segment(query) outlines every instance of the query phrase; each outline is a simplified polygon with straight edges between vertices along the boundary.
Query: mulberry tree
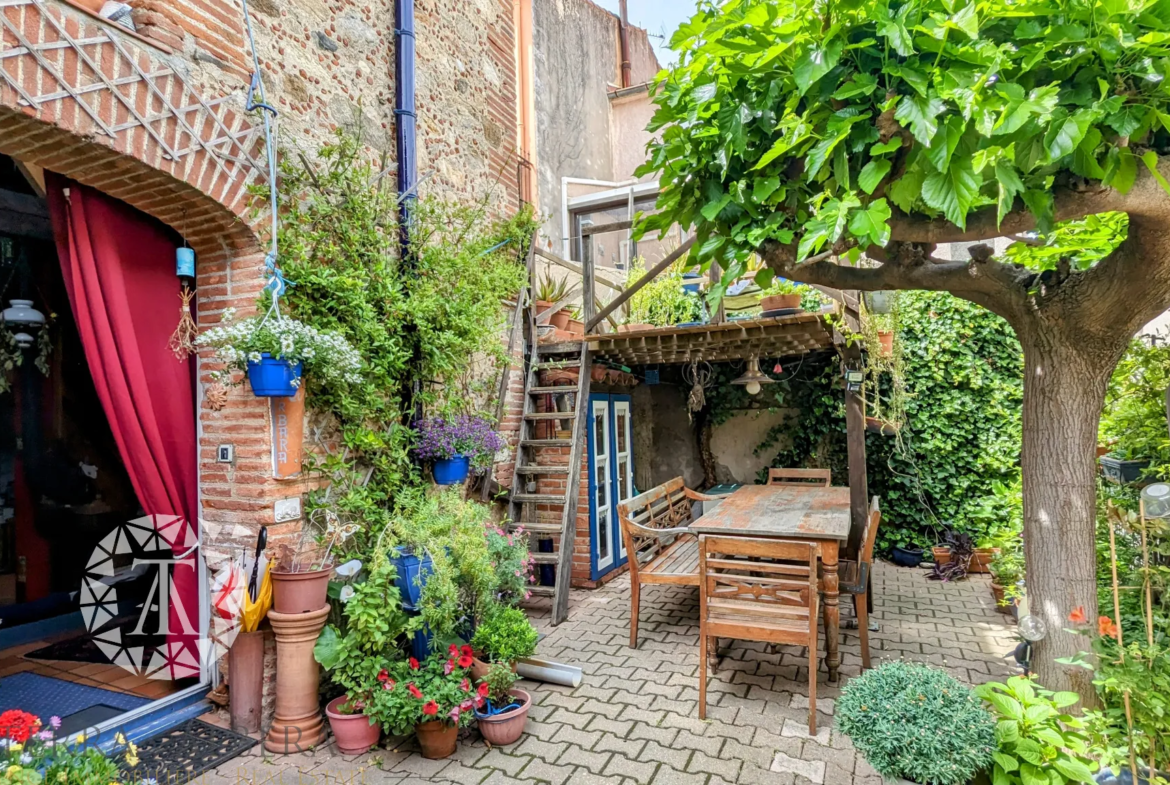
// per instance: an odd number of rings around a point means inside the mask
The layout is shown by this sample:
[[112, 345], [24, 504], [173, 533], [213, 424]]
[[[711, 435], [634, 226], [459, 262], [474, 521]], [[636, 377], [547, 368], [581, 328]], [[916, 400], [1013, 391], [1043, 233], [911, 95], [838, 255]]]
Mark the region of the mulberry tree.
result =
[[[919, 289], [950, 292], [1001, 315], [1015, 329], [1025, 353], [1022, 462], [1028, 591], [1031, 610], [1047, 622], [1048, 636], [1036, 649], [1037, 671], [1047, 687], [1093, 694], [1089, 680], [1054, 663], [1084, 645], [1063, 628], [1073, 608], [1096, 609], [1094, 533], [1097, 426], [1110, 374], [1134, 333], [1170, 305], [1170, 165], [1161, 158], [1170, 146], [1170, 0], [706, 0], [671, 40], [680, 60], [657, 79], [650, 157], [642, 172], [660, 176], [659, 212], [643, 222], [648, 232], [679, 223], [697, 234], [694, 255], [700, 264], [720, 263], [725, 283], [742, 273], [751, 253], [768, 263], [757, 281], [775, 276], [852, 291]], [[971, 243], [963, 260], [940, 259], [938, 244]], [[999, 236], [1016, 241], [998, 257], [985, 241]]]

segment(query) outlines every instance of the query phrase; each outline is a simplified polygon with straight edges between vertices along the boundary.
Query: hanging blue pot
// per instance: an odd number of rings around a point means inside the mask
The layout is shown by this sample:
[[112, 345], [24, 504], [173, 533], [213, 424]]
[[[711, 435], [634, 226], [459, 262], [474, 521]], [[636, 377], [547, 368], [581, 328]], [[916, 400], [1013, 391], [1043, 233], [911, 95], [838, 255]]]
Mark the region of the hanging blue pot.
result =
[[262, 354], [259, 362], [249, 361], [247, 366], [249, 382], [256, 397], [294, 397], [297, 391], [297, 383], [302, 374], [303, 367], [302, 363], [291, 364], [287, 360], [274, 358], [267, 352]]
[[433, 475], [435, 483], [439, 485], [453, 485], [462, 484], [468, 477], [470, 470], [470, 457], [465, 455], [457, 455], [450, 458], [436, 460], [433, 467]]
[[403, 609], [410, 611], [418, 610], [422, 589], [433, 570], [433, 563], [430, 555], [425, 555], [420, 559], [411, 549], [400, 546], [394, 549], [392, 560], [396, 569], [395, 584], [399, 590]]

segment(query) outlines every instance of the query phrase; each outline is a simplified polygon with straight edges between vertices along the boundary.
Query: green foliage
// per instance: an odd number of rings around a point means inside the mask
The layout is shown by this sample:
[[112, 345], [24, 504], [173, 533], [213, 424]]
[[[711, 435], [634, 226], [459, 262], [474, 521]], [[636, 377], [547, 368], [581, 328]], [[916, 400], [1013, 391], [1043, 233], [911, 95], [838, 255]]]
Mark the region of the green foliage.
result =
[[1170, 432], [1167, 427], [1166, 391], [1170, 383], [1170, 345], [1154, 340], [1135, 338], [1114, 371], [1107, 393], [1099, 430], [1100, 442], [1111, 446], [1111, 455], [1126, 460], [1151, 460], [1149, 474], [1163, 479], [1170, 476]]
[[523, 610], [511, 607], [500, 607], [487, 616], [477, 628], [471, 642], [472, 647], [478, 655], [491, 662], [509, 665], [524, 657], [529, 657], [535, 652], [538, 634]]
[[[888, 241], [893, 208], [915, 217], [945, 220], [963, 228], [974, 211], [985, 208], [999, 218], [1022, 207], [1035, 215], [1042, 232], [1053, 229], [1053, 182], [1074, 177], [1128, 192], [1140, 168], [1154, 169], [1167, 143], [1167, 13], [1161, 4], [1138, 0], [1090, 3], [1049, 0], [865, 0], [811, 5], [793, 0], [726, 0], [706, 3], [671, 38], [679, 62], [657, 79], [650, 160], [637, 173], [660, 175], [659, 212], [645, 219], [644, 230], [661, 232], [676, 223], [696, 230], [699, 262], [720, 261], [727, 283], [742, 274], [749, 255], [768, 241], [798, 245], [798, 259], [829, 249], [841, 253]], [[1057, 254], [1031, 256], [1042, 267], [1056, 264]], [[1073, 256], [1078, 267], [1093, 263], [1094, 253]]]
[[906, 779], [936, 785], [965, 785], [979, 772], [991, 764], [996, 738], [996, 723], [971, 691], [941, 669], [903, 661], [891, 661], [848, 681], [843, 689], [836, 708], [837, 728], [847, 735], [873, 768], [885, 777]]
[[[395, 196], [390, 180], [378, 174], [386, 167], [366, 160], [361, 138], [339, 131], [335, 142], [320, 148], [315, 165], [291, 155], [281, 156], [280, 264], [291, 285], [281, 304], [287, 314], [319, 330], [339, 334], [363, 359], [361, 384], [323, 386], [307, 377], [308, 405], [333, 417], [342, 448], [316, 458], [310, 468], [332, 480], [328, 504], [347, 519], [362, 522], [363, 532], [350, 543], [358, 554], [368, 549], [388, 523], [391, 501], [399, 490], [420, 480], [410, 458], [411, 431], [403, 425], [420, 404], [429, 414], [458, 414], [490, 409], [492, 380], [482, 378], [482, 368], [498, 367], [503, 349], [498, 335], [506, 315], [500, 301], [515, 296], [527, 279], [522, 261], [536, 221], [529, 210], [503, 222], [486, 217], [487, 203], [460, 206], [424, 199], [417, 203], [410, 232], [414, 257], [408, 266], [400, 261]], [[324, 504], [323, 491], [309, 495], [309, 512]], [[258, 201], [266, 198], [266, 189], [257, 190]]]
[[[701, 320], [703, 316], [702, 296], [684, 291], [683, 265], [675, 264], [633, 295], [629, 301], [629, 323], [640, 323], [663, 327]], [[626, 281], [628, 286], [647, 274], [643, 257], [635, 257], [627, 274]]]
[[470, 659], [464, 657], [453, 647], [446, 655], [437, 652], [421, 663], [413, 659], [396, 662], [388, 666], [378, 677], [379, 687], [373, 691], [364, 711], [374, 721], [380, 723], [388, 734], [403, 735], [413, 733], [416, 725], [430, 721], [440, 721], [450, 725], [467, 725], [473, 718], [473, 711], [476, 695], [472, 690], [469, 671], [459, 663]]
[[975, 687], [974, 693], [985, 701], [997, 717], [995, 734], [997, 749], [993, 754], [992, 785], [1017, 785], [1083, 783], [1094, 783], [1092, 775], [1098, 766], [1091, 756], [1083, 721], [1062, 710], [1077, 703], [1081, 697], [1075, 692], [1051, 692], [1038, 687], [1028, 678], [1018, 676], [1008, 679], [1006, 684], [994, 682]]
[[488, 697], [496, 707], [509, 704], [513, 702], [509, 692], [513, 687], [518, 678], [511, 666], [502, 662], [491, 664], [483, 683], [487, 685]]
[[[905, 418], [898, 436], [866, 435], [870, 493], [881, 496], [883, 515], [877, 546], [882, 551], [907, 543], [927, 548], [939, 541], [943, 528], [968, 532], [976, 541], [1020, 531], [1023, 508], [1014, 504], [1010, 495], [992, 500], [997, 482], [1005, 489], [1018, 488], [1022, 393], [1022, 354], [1018, 343], [1005, 321], [976, 306], [946, 294], [905, 291], [899, 295], [899, 331], [896, 343], [902, 357], [905, 392]], [[844, 398], [839, 366], [834, 357], [808, 357], [797, 363], [785, 363], [784, 381], [766, 387], [760, 397], [766, 405], [798, 409], [796, 417], [770, 430], [756, 450], [763, 454], [780, 446], [770, 464], [779, 467], [817, 466], [830, 468], [837, 483], [847, 479]], [[721, 372], [718, 390], [711, 395], [716, 423], [747, 404], [747, 394], [727, 384]], [[888, 400], [891, 394], [888, 378], [880, 393]]]
[[567, 278], [556, 279], [548, 272], [539, 277], [536, 288], [536, 299], [547, 303], [554, 304], [564, 299], [569, 295], [570, 289]]
[[[820, 310], [826, 299], [817, 290], [810, 286], [791, 281], [781, 277], [773, 277], [771, 283], [763, 291], [761, 296], [766, 296], [792, 294], [801, 294], [801, 302], [800, 306], [804, 311], [815, 312]], [[757, 276], [757, 283], [761, 282], [763, 271]]]

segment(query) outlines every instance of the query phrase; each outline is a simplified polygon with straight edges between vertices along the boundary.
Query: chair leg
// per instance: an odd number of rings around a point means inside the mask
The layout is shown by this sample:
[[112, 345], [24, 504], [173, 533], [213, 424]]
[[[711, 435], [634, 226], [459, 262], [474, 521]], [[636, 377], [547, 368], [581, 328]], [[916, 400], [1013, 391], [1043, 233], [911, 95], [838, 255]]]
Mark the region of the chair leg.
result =
[[706, 639], [707, 651], [707, 657], [709, 661], [710, 672], [713, 676], [717, 673], [718, 659], [718, 639], [714, 637], [709, 637]]
[[818, 669], [818, 660], [817, 651], [818, 635], [815, 623], [811, 628], [812, 633], [808, 649], [809, 655], [809, 713], [808, 722], [810, 735], [815, 736], [817, 731], [816, 720], [816, 696]]
[[699, 695], [698, 704], [698, 715], [700, 720], [706, 720], [706, 707], [707, 685], [708, 675], [707, 671], [708, 647], [710, 639], [702, 637], [700, 641]]
[[869, 628], [868, 591], [864, 595], [853, 595], [855, 611], [858, 623], [862, 662], [862, 669], [867, 670], [871, 668], [869, 641]]
[[631, 607], [630, 630], [630, 647], [636, 649], [638, 646], [638, 623], [640, 600], [640, 586], [638, 581], [635, 580], [631, 582]]

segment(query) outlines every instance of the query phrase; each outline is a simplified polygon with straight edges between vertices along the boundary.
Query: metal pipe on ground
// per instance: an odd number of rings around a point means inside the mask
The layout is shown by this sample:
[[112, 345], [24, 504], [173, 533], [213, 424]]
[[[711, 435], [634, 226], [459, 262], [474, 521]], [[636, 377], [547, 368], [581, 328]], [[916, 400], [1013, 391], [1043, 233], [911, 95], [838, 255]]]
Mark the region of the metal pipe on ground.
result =
[[575, 688], [580, 685], [583, 675], [581, 667], [533, 658], [525, 658], [517, 661], [517, 675], [522, 678]]

